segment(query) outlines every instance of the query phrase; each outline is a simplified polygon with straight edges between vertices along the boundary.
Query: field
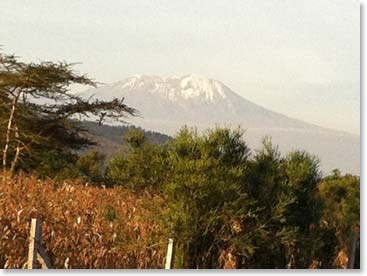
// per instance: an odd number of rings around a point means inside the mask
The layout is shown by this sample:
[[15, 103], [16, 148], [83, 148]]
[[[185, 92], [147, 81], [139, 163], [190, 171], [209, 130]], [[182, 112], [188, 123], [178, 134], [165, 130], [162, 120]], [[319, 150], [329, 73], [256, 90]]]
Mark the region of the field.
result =
[[0, 183], [0, 267], [9, 268], [24, 268], [27, 260], [29, 227], [31, 218], [36, 217], [43, 219], [43, 246], [51, 259], [54, 268], [163, 268], [168, 238], [159, 222], [160, 216], [164, 215], [165, 205], [162, 198], [146, 193], [134, 194], [121, 188], [103, 189], [76, 182], [71, 183], [67, 181], [59, 185], [52, 181], [40, 181], [32, 177], [18, 176]]

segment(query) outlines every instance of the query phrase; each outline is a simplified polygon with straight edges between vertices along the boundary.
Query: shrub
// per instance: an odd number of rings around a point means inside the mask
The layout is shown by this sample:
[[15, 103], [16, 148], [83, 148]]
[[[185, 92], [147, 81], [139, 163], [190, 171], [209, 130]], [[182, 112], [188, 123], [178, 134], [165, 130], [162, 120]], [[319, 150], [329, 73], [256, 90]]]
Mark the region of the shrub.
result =
[[154, 145], [146, 143], [143, 132], [134, 129], [129, 132], [125, 138], [130, 145], [131, 151], [128, 155], [124, 155], [118, 156], [111, 160], [107, 169], [107, 180], [112, 183], [137, 191], [141, 191], [145, 189], [157, 190], [161, 190], [169, 171], [167, 165], [168, 160], [166, 159], [167, 154], [165, 145]]
[[104, 155], [103, 155], [96, 151], [93, 151], [81, 157], [76, 161], [76, 166], [78, 177], [82, 178], [87, 181], [91, 181], [93, 183], [101, 183], [104, 181], [103, 170]]

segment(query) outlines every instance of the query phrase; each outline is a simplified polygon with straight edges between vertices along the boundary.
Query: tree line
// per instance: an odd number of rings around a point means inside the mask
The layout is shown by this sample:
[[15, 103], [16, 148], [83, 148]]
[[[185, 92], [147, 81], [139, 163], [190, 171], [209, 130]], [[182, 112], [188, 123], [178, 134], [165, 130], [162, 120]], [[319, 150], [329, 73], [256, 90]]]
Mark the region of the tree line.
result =
[[145, 142], [143, 132], [136, 131], [125, 137], [132, 150], [130, 154], [118, 156], [111, 160], [106, 172], [106, 178], [114, 185], [120, 185], [139, 192], [148, 190], [158, 192], [165, 198], [170, 210], [165, 225], [171, 232], [178, 242], [176, 254], [179, 267], [192, 268], [218, 268], [223, 266], [223, 255], [232, 255], [233, 266], [237, 268], [307, 268], [311, 267], [322, 268], [335, 267], [340, 258], [336, 258], [341, 251], [348, 255], [349, 267], [354, 267], [358, 260], [359, 218], [359, 177], [350, 175], [342, 176], [337, 169], [329, 176], [323, 178], [319, 168], [319, 160], [305, 151], [293, 151], [283, 157], [268, 137], [264, 139], [262, 149], [250, 154], [250, 150], [243, 138], [243, 131], [239, 129], [217, 128], [208, 130], [205, 134], [198, 134], [195, 129], [184, 127], [173, 140], [163, 145], [153, 145]]

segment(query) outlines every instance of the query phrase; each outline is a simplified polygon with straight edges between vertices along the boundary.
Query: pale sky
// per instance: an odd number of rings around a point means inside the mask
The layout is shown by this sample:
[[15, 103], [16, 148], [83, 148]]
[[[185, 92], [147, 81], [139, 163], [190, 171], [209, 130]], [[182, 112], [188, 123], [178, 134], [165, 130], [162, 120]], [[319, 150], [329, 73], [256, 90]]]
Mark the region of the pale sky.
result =
[[100, 82], [109, 83], [137, 74], [170, 75], [197, 74], [219, 80], [247, 99], [270, 109], [292, 117], [327, 127], [359, 134], [360, 98], [360, 1], [350, 0], [209, 0], [198, 1], [190, 0], [142, 1], [134, 0], [116, 1], [88, 0], [80, 1], [0, 0], [0, 43], [5, 53], [13, 53], [27, 60], [65, 60], [69, 62], [83, 62], [75, 68]]

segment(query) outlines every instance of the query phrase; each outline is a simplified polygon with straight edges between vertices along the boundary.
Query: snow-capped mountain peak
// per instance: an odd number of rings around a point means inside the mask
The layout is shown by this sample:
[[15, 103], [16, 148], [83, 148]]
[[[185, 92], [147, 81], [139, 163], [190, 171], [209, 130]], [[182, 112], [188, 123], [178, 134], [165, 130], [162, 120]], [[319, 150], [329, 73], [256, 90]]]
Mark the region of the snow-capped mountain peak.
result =
[[180, 80], [181, 93], [184, 98], [203, 97], [208, 101], [213, 101], [217, 98], [226, 98], [225, 87], [223, 84], [215, 80], [206, 78], [200, 76], [192, 75], [187, 76], [183, 76]]
[[191, 99], [195, 101], [208, 103], [227, 98], [227, 94], [229, 90], [227, 87], [218, 81], [201, 76], [192, 74], [191, 75], [168, 77], [164, 77], [149, 75], [137, 75], [133, 76], [115, 84], [121, 89], [134, 90], [145, 90], [143, 91], [156, 94], [160, 94], [170, 100], [174, 101], [178, 101], [181, 99], [187, 100]]

